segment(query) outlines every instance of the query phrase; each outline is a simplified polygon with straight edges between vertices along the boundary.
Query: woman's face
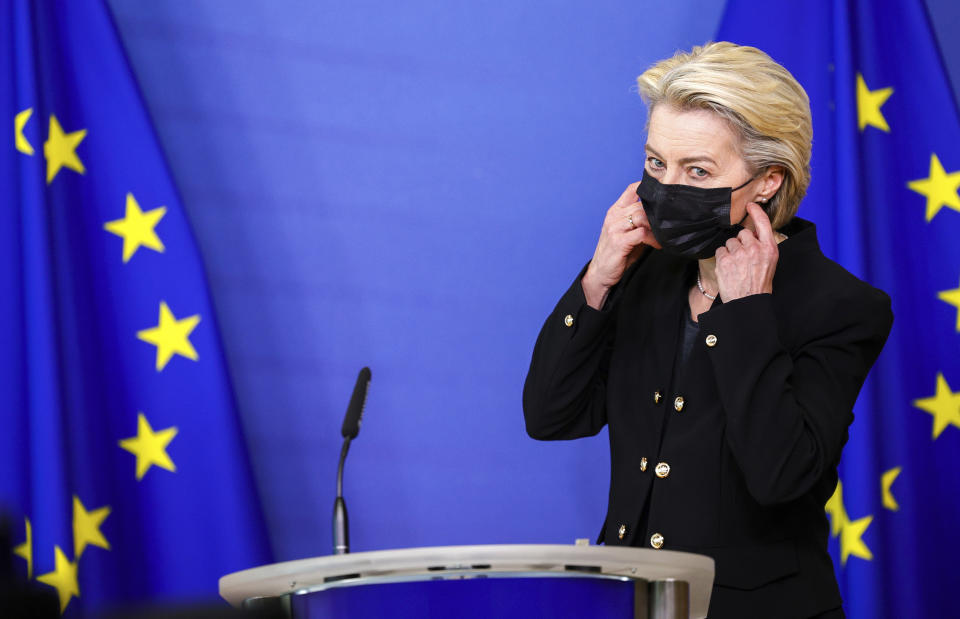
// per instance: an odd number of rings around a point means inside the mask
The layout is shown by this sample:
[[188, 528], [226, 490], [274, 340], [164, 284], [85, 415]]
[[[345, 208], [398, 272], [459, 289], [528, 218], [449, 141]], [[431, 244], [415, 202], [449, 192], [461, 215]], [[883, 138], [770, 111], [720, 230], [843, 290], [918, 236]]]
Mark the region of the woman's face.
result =
[[[726, 121], [709, 110], [680, 110], [669, 105], [659, 105], [654, 107], [650, 120], [646, 148], [645, 170], [660, 182], [666, 184], [682, 184], [706, 188], [723, 187], [737, 187], [751, 179], [750, 171], [736, 149], [737, 137]], [[764, 171], [747, 185], [731, 194], [731, 223], [741, 222], [747, 212], [747, 205], [762, 196], [768, 198], [774, 194], [782, 182], [782, 169], [774, 167]], [[753, 230], [753, 222], [748, 218], [742, 225]]]

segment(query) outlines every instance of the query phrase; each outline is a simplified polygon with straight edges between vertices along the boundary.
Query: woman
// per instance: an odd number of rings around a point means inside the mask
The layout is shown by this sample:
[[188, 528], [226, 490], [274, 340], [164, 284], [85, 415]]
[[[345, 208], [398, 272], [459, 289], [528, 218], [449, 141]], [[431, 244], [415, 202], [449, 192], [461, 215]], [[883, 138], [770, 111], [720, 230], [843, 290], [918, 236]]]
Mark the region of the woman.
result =
[[827, 548], [828, 524], [823, 507], [835, 489], [839, 462], [856, 397], [889, 332], [893, 319], [888, 296], [851, 275], [820, 252], [814, 225], [794, 216], [808, 184], [812, 133], [808, 97], [789, 72], [755, 48], [715, 42], [656, 64], [637, 79], [650, 111], [643, 180], [630, 186], [606, 214], [595, 254], [547, 319], [538, 338], [523, 392], [527, 433], [543, 441], [596, 435], [607, 424], [611, 449], [611, 478], [607, 516], [597, 542], [702, 553], [715, 558], [716, 573], [709, 614], [711, 618], [843, 617], [839, 592]]

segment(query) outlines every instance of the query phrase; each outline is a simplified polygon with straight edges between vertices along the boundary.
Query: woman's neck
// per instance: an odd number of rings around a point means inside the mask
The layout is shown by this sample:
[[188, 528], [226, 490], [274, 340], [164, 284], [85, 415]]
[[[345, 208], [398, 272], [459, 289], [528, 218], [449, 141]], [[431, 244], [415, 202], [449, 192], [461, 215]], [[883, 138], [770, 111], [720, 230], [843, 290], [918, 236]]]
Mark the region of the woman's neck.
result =
[[716, 260], [714, 256], [709, 258], [699, 260], [698, 264], [700, 283], [704, 291], [711, 296], [717, 296], [718, 292], [718, 286], [716, 276]]

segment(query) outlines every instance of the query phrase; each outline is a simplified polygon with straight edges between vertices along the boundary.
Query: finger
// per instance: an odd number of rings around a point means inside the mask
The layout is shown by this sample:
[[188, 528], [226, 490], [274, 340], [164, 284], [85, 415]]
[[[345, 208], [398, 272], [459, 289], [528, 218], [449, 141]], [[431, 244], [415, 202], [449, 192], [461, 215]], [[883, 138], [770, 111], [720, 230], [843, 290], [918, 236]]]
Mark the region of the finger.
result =
[[772, 244], [776, 244], [773, 228], [769, 218], [760, 206], [752, 202], [747, 204], [747, 210], [756, 227], [758, 239], [762, 242]]
[[743, 229], [738, 233], [737, 238], [741, 243], [742, 245], [747, 246], [758, 242], [757, 238], [751, 230], [747, 229]]
[[637, 203], [639, 200], [636, 190], [640, 183], [638, 182], [634, 182], [627, 187], [615, 203], [615, 206], [624, 207], [628, 207]]
[[725, 245], [726, 248], [729, 253], [733, 253], [743, 246], [737, 238], [732, 238], [728, 239]]
[[624, 223], [629, 213], [624, 211], [620, 205], [614, 203], [608, 210], [604, 218], [603, 228], [613, 231], [622, 231], [628, 226]]
[[715, 251], [715, 256], [718, 266], [720, 261], [727, 257], [729, 254], [728, 250], [722, 246]]
[[625, 242], [630, 246], [637, 246], [643, 244], [648, 245], [657, 249], [661, 249], [661, 246], [657, 241], [648, 227], [641, 226], [627, 233], [624, 238]]
[[628, 222], [632, 221], [633, 225], [632, 228], [628, 223], [626, 227], [628, 231], [636, 228], [643, 227], [649, 230], [651, 227], [645, 213], [638, 202], [630, 210], [615, 210], [610, 214], [621, 220]]
[[649, 225], [646, 221], [641, 209], [637, 208], [634, 208], [629, 210], [623, 211], [624, 210], [619, 211], [622, 218], [628, 222], [627, 227], [627, 231], [640, 227], [645, 227], [649, 228]]
[[631, 212], [635, 223], [640, 226], [650, 227], [649, 221], [641, 201], [636, 204], [636, 210]]

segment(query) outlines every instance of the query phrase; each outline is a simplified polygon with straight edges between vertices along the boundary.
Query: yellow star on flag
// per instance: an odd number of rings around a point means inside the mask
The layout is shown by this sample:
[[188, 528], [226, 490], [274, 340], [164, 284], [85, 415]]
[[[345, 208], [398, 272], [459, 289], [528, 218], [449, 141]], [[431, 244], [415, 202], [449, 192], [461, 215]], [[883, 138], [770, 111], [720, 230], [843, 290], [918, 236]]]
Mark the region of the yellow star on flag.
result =
[[175, 473], [176, 468], [166, 449], [178, 432], [177, 427], [172, 427], [157, 431], [154, 431], [143, 413], [139, 411], [137, 436], [118, 441], [120, 447], [136, 455], [136, 475], [138, 482], [142, 479], [151, 466], [157, 466]]
[[848, 521], [848, 519], [843, 502], [842, 487], [842, 482], [838, 481], [837, 485], [833, 494], [827, 502], [825, 506], [825, 512], [831, 516], [831, 534], [835, 537], [840, 533]]
[[864, 533], [872, 521], [873, 515], [869, 515], [853, 521], [849, 521], [844, 527], [840, 535], [841, 555], [841, 562], [844, 566], [848, 558], [851, 555], [867, 560], [872, 560], [873, 556], [871, 552], [862, 539]]
[[166, 207], [162, 206], [145, 212], [141, 210], [132, 193], [127, 193], [126, 198], [125, 218], [111, 221], [104, 224], [104, 229], [123, 238], [123, 262], [127, 263], [139, 247], [143, 246], [161, 253], [166, 249], [154, 229], [166, 212]]
[[80, 143], [86, 136], [87, 130], [83, 129], [65, 134], [56, 116], [52, 115], [50, 117], [48, 140], [44, 144], [44, 154], [47, 160], [47, 168], [46, 183], [50, 184], [61, 168], [66, 167], [82, 174], [85, 173], [85, 169], [75, 150]]
[[872, 560], [872, 553], [863, 541], [862, 536], [874, 517], [870, 515], [853, 521], [849, 519], [843, 500], [842, 482], [838, 481], [835, 491], [825, 505], [825, 510], [831, 517], [831, 533], [833, 537], [840, 535], [841, 561], [844, 566], [847, 558], [852, 555], [868, 560]]
[[37, 576], [38, 581], [56, 588], [59, 596], [61, 615], [72, 598], [80, 596], [77, 575], [77, 563], [68, 561], [59, 546], [55, 546], [55, 571]]
[[869, 125], [889, 133], [889, 127], [880, 109], [881, 107], [893, 93], [893, 88], [884, 88], [873, 91], [869, 90], [861, 74], [857, 73], [856, 90], [859, 128], [861, 132]]
[[100, 530], [101, 525], [112, 510], [109, 506], [102, 507], [89, 512], [84, 507], [78, 496], [74, 495], [73, 500], [73, 519], [74, 553], [75, 561], [79, 559], [87, 545], [97, 546], [109, 550], [110, 546]]
[[956, 307], [958, 311], [957, 316], [956, 330], [960, 333], [960, 286], [959, 288], [938, 292], [938, 297], [939, 299]]
[[28, 579], [32, 577], [33, 568], [32, 551], [32, 527], [29, 519], [25, 517], [25, 522], [26, 538], [24, 542], [13, 549], [14, 554], [25, 559], [27, 563], [27, 571]]
[[942, 207], [946, 206], [960, 212], [960, 197], [957, 192], [960, 187], [960, 171], [950, 173], [946, 173], [935, 152], [930, 158], [929, 177], [908, 182], [908, 188], [926, 197], [926, 221], [929, 222], [939, 212]]
[[35, 153], [33, 147], [24, 135], [23, 131], [33, 112], [33, 108], [28, 108], [16, 114], [14, 119], [15, 137], [15, 148], [20, 152], [31, 156]]
[[884, 507], [893, 511], [898, 511], [899, 507], [891, 491], [891, 486], [901, 472], [903, 467], [896, 467], [883, 473], [881, 477], [881, 491], [882, 503]]
[[915, 400], [912, 405], [933, 415], [933, 422], [932, 439], [936, 440], [946, 427], [950, 424], [960, 429], [960, 392], [952, 392], [942, 373], [938, 372], [936, 382], [936, 391], [934, 396]]
[[195, 361], [198, 360], [198, 355], [188, 338], [200, 321], [200, 315], [195, 315], [177, 320], [165, 302], [161, 300], [158, 326], [148, 329], [137, 332], [138, 339], [157, 346], [156, 367], [157, 371], [162, 371], [175, 353]]

